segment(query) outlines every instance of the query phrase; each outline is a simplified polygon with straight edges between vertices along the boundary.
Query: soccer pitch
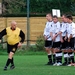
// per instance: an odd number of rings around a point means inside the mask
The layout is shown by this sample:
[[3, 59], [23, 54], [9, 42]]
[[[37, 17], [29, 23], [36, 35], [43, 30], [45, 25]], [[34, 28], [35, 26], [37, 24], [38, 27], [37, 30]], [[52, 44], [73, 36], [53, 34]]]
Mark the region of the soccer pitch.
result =
[[5, 55], [0, 55], [0, 75], [75, 75], [75, 67], [73, 66], [49, 66], [45, 65], [48, 61], [47, 56], [45, 55], [27, 55], [23, 56], [25, 55], [21, 56], [16, 55], [14, 56], [15, 64], [15, 69], [11, 70], [10, 70], [9, 66], [7, 71], [5, 71], [2, 69], [4, 68], [7, 58], [7, 56]]

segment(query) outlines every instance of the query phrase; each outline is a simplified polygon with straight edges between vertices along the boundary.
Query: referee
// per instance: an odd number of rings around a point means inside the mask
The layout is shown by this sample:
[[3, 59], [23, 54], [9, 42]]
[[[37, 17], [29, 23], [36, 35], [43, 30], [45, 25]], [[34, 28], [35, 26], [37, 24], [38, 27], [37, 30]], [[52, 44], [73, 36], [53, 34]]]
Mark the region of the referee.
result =
[[[21, 47], [22, 46], [22, 44], [24, 42], [24, 39], [25, 39], [25, 35], [21, 29], [17, 27], [17, 23], [14, 21], [11, 22], [11, 26], [10, 27], [8, 27], [2, 30], [0, 33], [0, 40], [4, 35], [7, 35], [7, 53], [8, 53], [8, 58], [5, 67], [4, 67], [4, 70], [7, 70], [7, 68], [9, 66], [9, 64], [11, 64], [10, 69], [14, 69], [15, 68], [14, 61], [13, 57], [18, 47]], [[1, 41], [1, 40], [0, 41]]]

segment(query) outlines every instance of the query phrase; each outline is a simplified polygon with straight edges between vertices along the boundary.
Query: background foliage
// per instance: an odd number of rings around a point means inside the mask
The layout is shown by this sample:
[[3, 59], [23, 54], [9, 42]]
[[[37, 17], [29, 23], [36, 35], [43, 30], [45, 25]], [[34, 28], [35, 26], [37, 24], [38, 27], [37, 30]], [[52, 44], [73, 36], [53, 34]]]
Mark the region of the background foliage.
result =
[[[52, 9], [60, 9], [62, 14], [65, 13], [73, 13], [71, 14], [75, 15], [75, 0], [30, 0], [30, 15], [33, 15], [31, 16], [36, 15], [45, 15], [47, 13], [52, 11]], [[3, 12], [4, 16], [6, 13], [7, 15], [14, 14], [16, 17], [16, 15], [21, 16], [19, 15], [26, 16], [27, 10], [27, 0], [2, 0], [3, 6]]]

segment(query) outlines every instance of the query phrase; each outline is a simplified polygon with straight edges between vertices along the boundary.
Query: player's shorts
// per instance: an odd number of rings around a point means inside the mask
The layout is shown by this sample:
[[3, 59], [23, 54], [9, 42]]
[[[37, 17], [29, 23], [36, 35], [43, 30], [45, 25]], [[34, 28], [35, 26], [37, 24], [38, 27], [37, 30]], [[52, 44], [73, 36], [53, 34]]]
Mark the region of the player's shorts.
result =
[[48, 48], [52, 48], [52, 41], [46, 40], [45, 41], [45, 48], [48, 47]]
[[63, 37], [64, 43], [63, 41], [63, 44], [62, 42], [60, 46], [61, 48], [62, 49], [66, 49], [68, 46], [68, 42], [64, 40], [65, 37]]
[[73, 39], [72, 37], [69, 43], [69, 47], [72, 49], [75, 49], [75, 37]]
[[69, 43], [68, 40], [66, 44], [66, 49], [71, 49], [75, 50], [75, 37], [73, 38], [71, 38]]
[[53, 42], [53, 44], [52, 48], [59, 48], [60, 50], [60, 43], [61, 45], [60, 41], [56, 42]]
[[14, 45], [9, 45], [7, 42], [7, 51], [8, 53], [12, 52], [15, 53], [16, 52], [18, 43]]

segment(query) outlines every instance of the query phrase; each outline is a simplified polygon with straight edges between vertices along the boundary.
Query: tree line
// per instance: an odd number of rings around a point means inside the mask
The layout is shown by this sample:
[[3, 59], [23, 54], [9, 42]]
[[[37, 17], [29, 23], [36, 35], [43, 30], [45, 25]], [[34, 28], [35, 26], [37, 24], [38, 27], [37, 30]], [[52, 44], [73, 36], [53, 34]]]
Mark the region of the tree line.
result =
[[[30, 9], [30, 15], [44, 15], [49, 12], [52, 12], [52, 9], [60, 9], [60, 10], [62, 14], [65, 13], [70, 13], [74, 15], [75, 15], [75, 0], [29, 0], [30, 2], [30, 7], [29, 5]], [[27, 14], [27, 0], [2, 0], [2, 9], [3, 7], [2, 11], [3, 15], [7, 15], [11, 14], [18, 15], [22, 15], [22, 16], [26, 14]]]

